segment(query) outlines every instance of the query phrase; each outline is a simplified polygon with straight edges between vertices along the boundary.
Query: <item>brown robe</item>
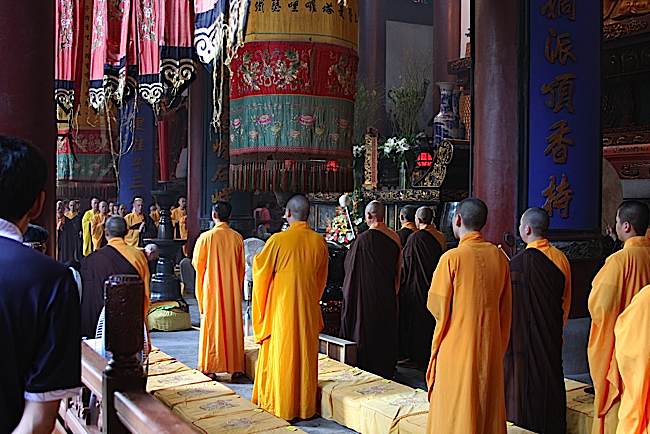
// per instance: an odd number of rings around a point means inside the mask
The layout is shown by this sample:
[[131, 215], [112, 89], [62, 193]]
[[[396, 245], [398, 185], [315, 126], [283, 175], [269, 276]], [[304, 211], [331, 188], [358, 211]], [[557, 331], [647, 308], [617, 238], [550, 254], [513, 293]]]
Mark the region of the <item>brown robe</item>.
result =
[[564, 274], [545, 254], [536, 249], [527, 249], [514, 257], [510, 264], [512, 284], [512, 311], [511, 338], [504, 360], [506, 408], [507, 418], [518, 426], [542, 434], [564, 434], [566, 430], [566, 397], [563, 377], [562, 352]]
[[398, 327], [396, 282], [401, 249], [397, 242], [380, 230], [371, 229], [359, 235], [346, 256], [345, 265], [345, 277], [343, 286], [344, 304], [342, 312], [341, 334], [344, 338], [358, 343], [357, 364], [360, 368], [386, 378], [392, 378], [397, 360], [398, 340], [397, 331]]
[[403, 264], [399, 296], [400, 312], [399, 330], [400, 348], [404, 348], [406, 356], [420, 367], [426, 367], [430, 358], [430, 349], [436, 321], [427, 308], [427, 299], [432, 277], [443, 251], [438, 241], [430, 232], [422, 230], [414, 233], [409, 237], [403, 250]]
[[133, 265], [121, 254], [114, 248], [110, 246], [106, 246], [92, 253], [81, 261], [82, 294], [81, 307], [81, 335], [89, 338], [94, 339], [99, 316], [104, 305], [104, 283], [110, 275], [124, 274], [137, 275], [139, 274]]

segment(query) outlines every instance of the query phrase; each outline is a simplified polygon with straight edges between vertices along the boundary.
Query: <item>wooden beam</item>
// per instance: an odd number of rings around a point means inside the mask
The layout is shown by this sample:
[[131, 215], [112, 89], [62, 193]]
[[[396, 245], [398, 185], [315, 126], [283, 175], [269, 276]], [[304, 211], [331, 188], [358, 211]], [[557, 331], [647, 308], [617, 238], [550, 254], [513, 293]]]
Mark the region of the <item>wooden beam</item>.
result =
[[82, 342], [82, 382], [89, 389], [101, 400], [102, 394], [102, 378], [103, 372], [106, 368], [108, 362], [85, 342]]
[[123, 425], [132, 433], [183, 434], [196, 434], [194, 430], [191, 426], [170, 410], [165, 405], [149, 394], [140, 392], [124, 393], [120, 392], [116, 392], [114, 396], [114, 403], [118, 418]]

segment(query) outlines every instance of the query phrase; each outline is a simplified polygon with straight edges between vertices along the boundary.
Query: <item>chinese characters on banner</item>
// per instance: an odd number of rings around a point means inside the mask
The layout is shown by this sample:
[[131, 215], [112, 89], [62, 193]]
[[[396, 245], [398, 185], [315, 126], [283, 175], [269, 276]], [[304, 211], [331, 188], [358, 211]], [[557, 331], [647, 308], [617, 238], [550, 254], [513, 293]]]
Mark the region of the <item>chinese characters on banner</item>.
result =
[[551, 218], [551, 228], [555, 230], [589, 231], [597, 229], [600, 222], [600, 154], [600, 3], [589, 0], [530, 0], [529, 32], [529, 62], [528, 205], [543, 207]]
[[348, 20], [350, 22], [358, 23], [358, 18], [357, 11], [351, 7], [339, 4], [337, 0], [254, 0], [254, 4], [253, 13], [280, 13], [284, 7], [292, 13], [297, 13], [304, 12], [316, 14], [322, 14], [330, 16], [336, 16], [340, 19]]

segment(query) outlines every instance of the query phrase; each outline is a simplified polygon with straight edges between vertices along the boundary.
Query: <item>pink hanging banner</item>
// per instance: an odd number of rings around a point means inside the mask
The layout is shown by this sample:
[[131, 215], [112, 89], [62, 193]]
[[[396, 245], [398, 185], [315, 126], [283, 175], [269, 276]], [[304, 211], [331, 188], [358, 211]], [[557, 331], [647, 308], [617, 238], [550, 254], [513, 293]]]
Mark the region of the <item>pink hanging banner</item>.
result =
[[185, 0], [168, 0], [165, 4], [163, 13], [164, 19], [164, 29], [161, 50], [161, 64], [160, 69], [161, 79], [167, 88], [169, 95], [173, 97], [183, 91], [194, 78], [196, 72], [193, 57], [193, 14], [191, 3]]
[[74, 106], [75, 96], [75, 81], [77, 77], [79, 55], [82, 12], [80, 5], [80, 0], [58, 0], [55, 6], [55, 85], [55, 99], [60, 108], [66, 113], [71, 113]]

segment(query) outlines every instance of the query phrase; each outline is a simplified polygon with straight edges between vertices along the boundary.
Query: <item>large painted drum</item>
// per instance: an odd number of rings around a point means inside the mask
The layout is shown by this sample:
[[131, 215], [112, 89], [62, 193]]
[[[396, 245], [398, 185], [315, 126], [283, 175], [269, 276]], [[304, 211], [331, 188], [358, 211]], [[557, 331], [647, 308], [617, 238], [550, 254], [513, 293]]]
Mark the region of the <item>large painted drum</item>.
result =
[[250, 6], [245, 42], [231, 63], [230, 102], [230, 185], [237, 190], [320, 192], [349, 191], [353, 188], [352, 158], [353, 115], [356, 84], [358, 31], [358, 0], [337, 1], [333, 0], [252, 0]]

